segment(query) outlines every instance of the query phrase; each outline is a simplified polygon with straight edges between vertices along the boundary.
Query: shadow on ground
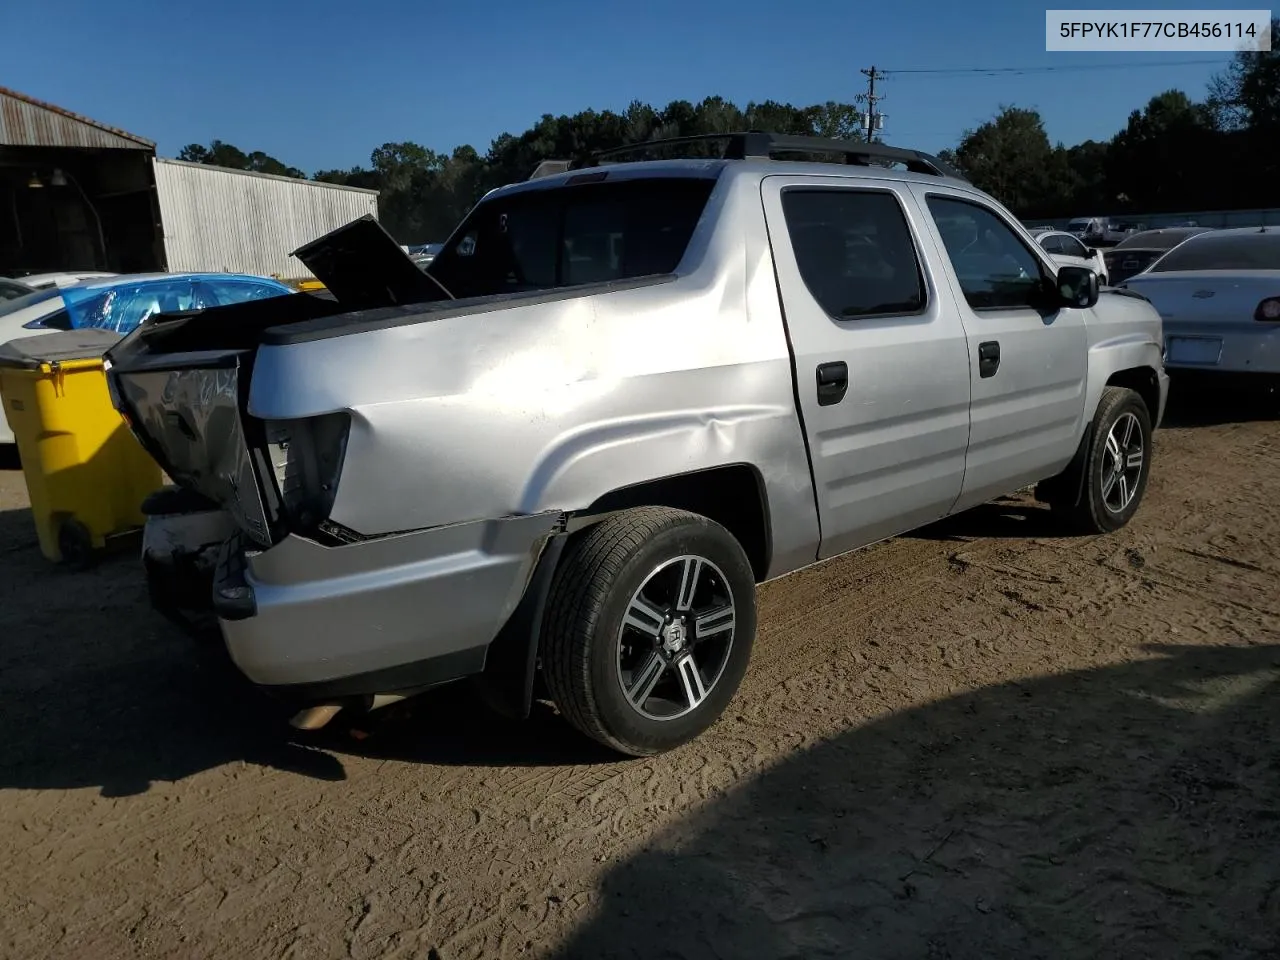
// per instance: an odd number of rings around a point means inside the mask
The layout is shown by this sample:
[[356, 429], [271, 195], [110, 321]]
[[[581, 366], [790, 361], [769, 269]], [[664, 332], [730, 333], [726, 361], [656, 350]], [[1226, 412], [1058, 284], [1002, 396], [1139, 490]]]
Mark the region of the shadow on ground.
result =
[[1264, 387], [1236, 379], [1174, 375], [1171, 381], [1163, 427], [1168, 428], [1199, 427], [1280, 419], [1280, 389], [1274, 386]]
[[606, 875], [596, 918], [557, 956], [564, 958], [659, 957], [789, 958], [1276, 957], [1280, 949], [1280, 647], [1168, 647], [1141, 662], [977, 690], [861, 726], [792, 758], [703, 809]]
[[902, 538], [942, 541], [965, 541], [990, 538], [1057, 538], [1081, 535], [1068, 526], [1060, 517], [1055, 517], [1047, 506], [1036, 502], [1029, 496], [1004, 497], [948, 517], [920, 529], [903, 534]]
[[37, 789], [100, 788], [104, 795], [120, 796], [144, 792], [155, 782], [172, 781], [237, 760], [325, 780], [343, 780], [343, 755], [383, 757], [427, 763], [474, 765], [543, 765], [617, 760], [567, 729], [547, 708], [539, 708], [529, 723], [505, 720], [493, 713], [463, 684], [360, 718], [338, 717], [328, 730], [303, 735], [288, 727], [289, 708], [263, 695], [237, 672], [219, 642], [194, 642], [149, 608], [141, 566], [130, 556], [111, 557], [87, 572], [66, 571], [48, 562], [39, 554], [29, 510], [0, 512], [0, 706], [9, 735], [0, 745], [0, 788]]

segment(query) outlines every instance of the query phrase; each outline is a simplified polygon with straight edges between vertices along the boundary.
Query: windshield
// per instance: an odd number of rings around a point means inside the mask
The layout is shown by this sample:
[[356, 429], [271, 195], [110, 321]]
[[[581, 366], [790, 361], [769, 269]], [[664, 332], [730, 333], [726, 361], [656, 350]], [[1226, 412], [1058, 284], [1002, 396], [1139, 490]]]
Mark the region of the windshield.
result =
[[1191, 238], [1172, 250], [1151, 267], [1151, 272], [1234, 270], [1280, 270], [1280, 233], [1252, 233], [1231, 235], [1203, 235]]
[[61, 291], [56, 288], [38, 290], [9, 300], [0, 300], [0, 316], [5, 316], [49, 300], [61, 297]]
[[457, 298], [468, 298], [664, 274], [676, 270], [715, 182], [706, 178], [655, 178], [592, 183], [515, 193], [482, 202], [426, 270]]

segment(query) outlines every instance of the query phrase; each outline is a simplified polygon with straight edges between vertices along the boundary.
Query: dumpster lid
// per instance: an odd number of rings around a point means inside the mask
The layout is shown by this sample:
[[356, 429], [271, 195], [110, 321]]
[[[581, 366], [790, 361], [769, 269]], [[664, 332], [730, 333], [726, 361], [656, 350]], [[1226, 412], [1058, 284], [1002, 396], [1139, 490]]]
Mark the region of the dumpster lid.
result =
[[100, 358], [110, 346], [119, 341], [120, 336], [117, 332], [96, 328], [86, 328], [19, 338], [0, 345], [0, 366], [38, 369], [42, 364], [87, 359]]

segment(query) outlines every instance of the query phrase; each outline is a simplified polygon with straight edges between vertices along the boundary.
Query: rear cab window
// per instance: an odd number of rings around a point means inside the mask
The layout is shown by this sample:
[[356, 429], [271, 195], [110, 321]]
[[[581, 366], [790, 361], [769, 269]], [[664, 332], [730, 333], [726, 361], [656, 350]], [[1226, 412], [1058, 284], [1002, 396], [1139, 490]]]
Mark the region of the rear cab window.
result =
[[483, 201], [426, 269], [457, 298], [470, 298], [668, 274], [678, 267], [716, 182], [704, 177], [657, 177], [649, 179], [608, 180], [520, 192]]
[[911, 231], [897, 196], [890, 191], [832, 187], [787, 187], [782, 194], [782, 209], [799, 271], [811, 295], [830, 317], [841, 320], [921, 314], [926, 306], [926, 287]]

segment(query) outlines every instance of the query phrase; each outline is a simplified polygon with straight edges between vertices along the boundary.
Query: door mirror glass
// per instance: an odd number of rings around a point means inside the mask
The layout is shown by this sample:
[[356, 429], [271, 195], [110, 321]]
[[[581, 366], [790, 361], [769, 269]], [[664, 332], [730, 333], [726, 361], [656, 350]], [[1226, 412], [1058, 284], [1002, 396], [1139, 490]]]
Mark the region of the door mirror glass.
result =
[[1057, 274], [1057, 288], [1063, 306], [1077, 308], [1090, 308], [1098, 302], [1100, 288], [1098, 275], [1092, 270], [1084, 267], [1062, 266]]

